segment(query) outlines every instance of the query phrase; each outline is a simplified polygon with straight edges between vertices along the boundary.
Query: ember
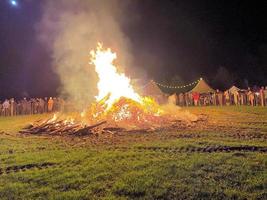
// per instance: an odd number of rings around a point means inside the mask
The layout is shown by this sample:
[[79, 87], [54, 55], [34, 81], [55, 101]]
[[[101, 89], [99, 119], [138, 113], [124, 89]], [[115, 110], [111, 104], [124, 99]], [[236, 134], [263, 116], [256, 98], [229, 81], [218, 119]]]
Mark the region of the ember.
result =
[[111, 108], [105, 111], [105, 105], [103, 102], [99, 102], [91, 106], [85, 116], [94, 116], [93, 118], [88, 117], [88, 120], [92, 123], [103, 120], [108, 120], [109, 123], [118, 125], [125, 128], [132, 127], [137, 127], [142, 128], [147, 127], [152, 127], [156, 125], [160, 125], [165, 122], [166, 122], [166, 118], [161, 116], [162, 111], [154, 100], [149, 98], [144, 98], [141, 103], [135, 101], [124, 97], [122, 97], [113, 104]]

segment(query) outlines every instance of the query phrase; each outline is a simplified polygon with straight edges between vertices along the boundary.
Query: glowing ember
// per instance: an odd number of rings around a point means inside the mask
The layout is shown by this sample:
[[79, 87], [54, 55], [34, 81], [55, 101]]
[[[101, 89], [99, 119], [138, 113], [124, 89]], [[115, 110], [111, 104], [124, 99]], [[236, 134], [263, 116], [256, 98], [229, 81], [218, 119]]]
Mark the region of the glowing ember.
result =
[[103, 49], [102, 44], [98, 43], [97, 49], [91, 51], [91, 57], [92, 55], [91, 63], [95, 65], [95, 69], [99, 77], [99, 81], [97, 85], [99, 93], [95, 98], [99, 101], [102, 99], [106, 98], [105, 103], [107, 106], [107, 110], [111, 107], [113, 103], [120, 99], [121, 97], [125, 97], [136, 101], [141, 103], [141, 98], [134, 90], [130, 83], [130, 79], [122, 73], [117, 72], [117, 70], [113, 63], [116, 58], [116, 53], [114, 53], [109, 49]]

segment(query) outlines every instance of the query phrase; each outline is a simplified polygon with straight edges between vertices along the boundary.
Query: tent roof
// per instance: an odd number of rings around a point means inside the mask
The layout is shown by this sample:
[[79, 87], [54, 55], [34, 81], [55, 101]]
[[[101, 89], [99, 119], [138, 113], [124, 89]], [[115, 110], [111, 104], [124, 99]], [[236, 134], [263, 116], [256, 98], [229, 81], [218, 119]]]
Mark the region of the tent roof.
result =
[[153, 95], [151, 96], [156, 95], [162, 95], [164, 94], [158, 86], [153, 80], [150, 80], [148, 84], [143, 88], [143, 93], [146, 95]]
[[238, 91], [242, 90], [237, 87], [233, 85], [232, 87], [227, 90], [232, 93], [236, 91]]
[[198, 83], [190, 92], [205, 93], [211, 93], [216, 91], [213, 89], [201, 78]]

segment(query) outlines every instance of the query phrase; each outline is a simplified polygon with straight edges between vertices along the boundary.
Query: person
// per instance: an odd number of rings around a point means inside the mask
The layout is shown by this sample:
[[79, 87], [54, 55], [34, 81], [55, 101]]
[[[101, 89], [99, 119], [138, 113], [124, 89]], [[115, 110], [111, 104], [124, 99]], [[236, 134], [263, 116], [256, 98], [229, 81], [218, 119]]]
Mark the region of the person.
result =
[[194, 104], [193, 97], [191, 92], [188, 93], [189, 105], [193, 106], [192, 105]]
[[174, 92], [174, 94], [169, 96], [168, 99], [168, 103], [172, 105], [176, 105], [177, 101], [177, 96]]
[[11, 98], [10, 103], [10, 115], [12, 116], [16, 115], [16, 103], [14, 99], [15, 98]]
[[59, 97], [57, 98], [56, 99], [57, 104], [56, 111], [59, 112], [60, 110], [60, 102], [61, 104], [60, 99]]
[[217, 89], [216, 94], [217, 92], [217, 98], [218, 100], [217, 99], [218, 105], [223, 106], [223, 93]]
[[240, 92], [240, 103], [241, 105], [245, 105], [246, 103], [245, 95], [244, 92]]
[[8, 100], [6, 99], [3, 104], [4, 117], [5, 116], [9, 116], [10, 114], [10, 104]]
[[59, 103], [57, 98], [55, 96], [53, 99], [53, 112], [58, 112]]
[[220, 106], [226, 105], [225, 104], [224, 100], [225, 101], [224, 99], [224, 95], [222, 91], [221, 90], [219, 94], [218, 97], [219, 95], [219, 100]]
[[179, 101], [179, 106], [184, 106], [185, 104], [185, 98], [183, 93], [181, 93], [178, 95], [179, 99], [178, 97]]
[[36, 114], [40, 114], [39, 109], [40, 106], [39, 105], [40, 101], [39, 103], [39, 98], [36, 98], [34, 104], [34, 113]]
[[64, 112], [65, 108], [65, 102], [63, 98], [61, 98], [59, 99], [60, 105], [60, 112]]
[[234, 91], [233, 94], [234, 103], [235, 105], [239, 105], [239, 95], [238, 91]]
[[45, 101], [41, 98], [39, 98], [38, 101], [39, 102], [38, 107], [38, 113], [40, 114], [44, 113], [45, 107]]
[[209, 99], [208, 95], [205, 95], [203, 99], [203, 105], [205, 106], [209, 105]]
[[32, 114], [32, 103], [30, 99], [27, 101], [26, 102], [26, 114]]
[[254, 94], [250, 89], [250, 87], [247, 94], [248, 96], [249, 102], [251, 106], [254, 106], [254, 98], [255, 98]]
[[25, 98], [24, 97], [21, 103], [22, 105], [22, 113], [23, 115], [27, 114], [27, 99]]
[[260, 96], [260, 92], [258, 89], [257, 92], [254, 92], [254, 102], [255, 106], [259, 106], [261, 104], [260, 100], [261, 102]]
[[225, 101], [227, 102], [225, 102], [228, 107], [230, 104], [230, 95], [228, 90], [224, 92]]
[[53, 106], [54, 102], [51, 96], [48, 101], [48, 112], [52, 112], [53, 110]]
[[264, 91], [264, 87], [261, 87], [260, 92], [260, 102], [261, 106], [265, 106], [265, 100]]
[[3, 114], [2, 111], [3, 113], [3, 107], [1, 101], [0, 102], [0, 116], [4, 115]]
[[211, 103], [210, 101], [211, 105], [216, 106], [218, 105], [218, 100], [217, 89], [215, 92], [211, 94]]
[[235, 104], [234, 101], [233, 92], [232, 94], [229, 90], [228, 92], [230, 100], [230, 105], [234, 105]]
[[199, 93], [195, 92], [191, 94], [193, 95], [192, 96], [194, 103], [194, 105], [197, 106], [199, 101], [200, 96]]
[[184, 94], [185, 98], [185, 104], [186, 106], [190, 106], [191, 104], [189, 103], [191, 103], [189, 98], [189, 94], [187, 93]]
[[44, 99], [44, 112], [47, 113], [48, 111], [48, 98], [46, 96]]
[[32, 98], [31, 101], [31, 114], [36, 114], [37, 112], [37, 100], [34, 98]]
[[18, 101], [17, 103], [16, 110], [17, 115], [22, 115], [22, 101]]
[[208, 103], [209, 105], [213, 105], [213, 99], [212, 94], [211, 92], [208, 96]]

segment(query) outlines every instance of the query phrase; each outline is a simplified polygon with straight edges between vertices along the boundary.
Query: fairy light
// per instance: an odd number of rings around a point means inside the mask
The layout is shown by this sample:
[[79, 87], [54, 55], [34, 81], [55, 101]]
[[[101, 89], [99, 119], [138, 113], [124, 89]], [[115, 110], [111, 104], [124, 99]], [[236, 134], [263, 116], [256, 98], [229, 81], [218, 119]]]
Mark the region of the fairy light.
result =
[[198, 83], [199, 83], [200, 80], [204, 80], [201, 78], [199, 78], [199, 79], [195, 81], [185, 85], [179, 85], [175, 86], [169, 85], [165, 85], [157, 82], [153, 80], [152, 81], [158, 85], [165, 88], [177, 89], [184, 88], [194, 85]]

